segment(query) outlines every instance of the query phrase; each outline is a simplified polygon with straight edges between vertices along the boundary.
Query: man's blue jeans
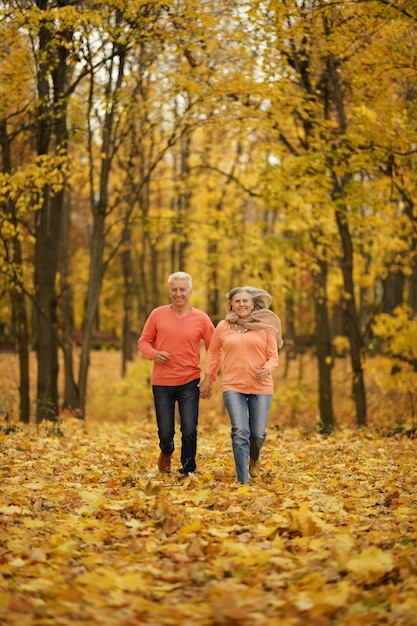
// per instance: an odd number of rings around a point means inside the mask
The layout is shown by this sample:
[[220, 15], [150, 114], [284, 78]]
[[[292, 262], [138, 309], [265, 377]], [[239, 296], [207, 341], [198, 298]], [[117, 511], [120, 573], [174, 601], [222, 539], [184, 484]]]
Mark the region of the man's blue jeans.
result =
[[238, 481], [241, 483], [249, 483], [248, 466], [249, 457], [256, 461], [259, 457], [263, 445], [266, 438], [266, 429], [268, 422], [268, 417], [272, 399], [272, 394], [246, 394], [233, 391], [224, 391], [223, 396], [226, 408], [230, 417], [231, 423], [231, 430], [232, 444]]
[[199, 378], [183, 385], [175, 386], [164, 386], [154, 385], [153, 390], [160, 449], [165, 454], [172, 454], [174, 450], [175, 420], [175, 404], [178, 403], [182, 446], [181, 447], [181, 462], [184, 472], [194, 472], [196, 468], [197, 429], [198, 421], [199, 399], [200, 394], [198, 385]]

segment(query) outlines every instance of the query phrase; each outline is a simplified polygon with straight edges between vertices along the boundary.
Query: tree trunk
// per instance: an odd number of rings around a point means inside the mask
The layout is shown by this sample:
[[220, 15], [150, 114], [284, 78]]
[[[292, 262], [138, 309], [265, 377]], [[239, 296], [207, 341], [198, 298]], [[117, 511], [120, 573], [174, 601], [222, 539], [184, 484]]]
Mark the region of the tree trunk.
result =
[[402, 271], [389, 272], [383, 282], [384, 292], [382, 312], [393, 315], [395, 308], [403, 304], [404, 300], [403, 296], [405, 283], [405, 277]]
[[[52, 390], [52, 369], [50, 359], [52, 346], [51, 335], [50, 310], [50, 297], [51, 281], [49, 273], [52, 269], [52, 290], [54, 283], [54, 274], [52, 266], [53, 258], [48, 263], [48, 237], [53, 230], [53, 244], [55, 244], [57, 234], [49, 225], [49, 217], [51, 213], [47, 186], [43, 192], [43, 202], [41, 208], [35, 215], [35, 247], [34, 278], [35, 296], [33, 346], [36, 352], [38, 370], [36, 419], [38, 423], [46, 416], [46, 403], [57, 397], [57, 393]], [[38, 108], [37, 149], [38, 155], [46, 155], [49, 149], [51, 136], [49, 82], [50, 69], [47, 51], [52, 39], [50, 32], [46, 27], [41, 27], [39, 34], [39, 47], [42, 55], [40, 61], [37, 79], [38, 97], [39, 103]], [[47, 10], [47, 2], [36, 2], [41, 10]], [[44, 404], [44, 411], [40, 407], [40, 401]]]
[[[19, 368], [20, 377], [19, 388], [19, 397], [20, 401], [19, 412], [19, 421], [26, 423], [30, 423], [30, 391], [29, 348], [29, 335], [27, 311], [25, 296], [24, 292], [19, 288], [11, 291], [14, 326], [18, 346]], [[16, 238], [13, 242], [14, 254], [14, 262], [18, 267], [22, 267], [22, 255], [20, 242]]]
[[95, 216], [93, 232], [93, 236], [91, 244], [91, 256], [90, 267], [83, 326], [83, 341], [81, 349], [78, 384], [79, 390], [79, 405], [80, 417], [85, 417], [87, 385], [89, 362], [93, 328], [96, 317], [104, 272], [104, 265], [103, 261], [104, 251], [104, 234], [105, 212], [100, 210]]
[[[146, 218], [148, 214], [149, 206], [149, 200], [147, 192], [141, 194], [140, 202], [141, 214], [143, 218], [142, 250], [137, 263], [139, 276], [138, 287], [138, 310], [137, 315], [142, 328], [151, 310], [160, 304], [158, 284], [159, 284], [158, 275], [158, 254], [157, 247], [151, 235], [150, 231], [149, 222]], [[149, 276], [145, 270], [149, 264], [145, 262], [148, 257], [150, 261]], [[166, 284], [166, 292], [169, 286]], [[145, 192], [147, 187], [145, 185]]]
[[[114, 44], [112, 61], [110, 65], [106, 90], [109, 103], [105, 116], [103, 127], [101, 168], [99, 180], [98, 198], [96, 202], [94, 195], [93, 156], [90, 137], [90, 173], [91, 187], [90, 191], [93, 216], [93, 231], [90, 250], [90, 266], [83, 326], [83, 341], [80, 358], [78, 385], [79, 389], [79, 404], [80, 416], [85, 417], [87, 384], [90, 352], [93, 326], [98, 310], [99, 300], [105, 268], [104, 252], [105, 244], [105, 225], [108, 208], [108, 196], [111, 165], [114, 154], [114, 138], [115, 108], [117, 104], [116, 94], [120, 91], [124, 74], [126, 48], [122, 45]], [[119, 60], [115, 79], [113, 75], [114, 62], [117, 56]], [[91, 92], [89, 106], [92, 111], [95, 104]]]
[[352, 370], [353, 376], [352, 386], [356, 409], [356, 418], [358, 426], [365, 426], [367, 422], [367, 418], [366, 397], [361, 354], [362, 342], [355, 300], [354, 284], [353, 279], [353, 254], [351, 237], [346, 217], [339, 208], [336, 212], [336, 220], [340, 235], [343, 253], [341, 264], [344, 286], [344, 310], [347, 328], [347, 334], [349, 339]]
[[319, 402], [320, 418], [323, 431], [327, 433], [333, 432], [334, 424], [334, 419], [332, 403], [332, 384], [331, 373], [333, 365], [331, 336], [327, 300], [327, 260], [318, 257], [319, 271], [313, 272], [314, 286], [314, 301], [316, 325], [315, 337], [317, 352], [317, 357], [319, 373]]
[[[344, 190], [352, 178], [349, 169], [348, 158], [344, 156], [344, 162], [338, 162], [339, 169], [343, 164], [346, 172], [341, 178], [336, 172], [333, 156], [328, 155], [328, 165], [334, 180], [334, 186], [332, 195], [335, 206], [335, 217], [340, 237], [342, 252], [341, 267], [344, 285], [344, 305], [350, 349], [353, 379], [352, 384], [356, 408], [356, 418], [358, 426], [365, 426], [367, 422], [366, 396], [362, 363], [362, 342], [359, 317], [355, 299], [353, 264], [353, 251], [352, 240], [348, 222], [348, 210], [343, 201]], [[327, 89], [331, 103], [334, 107], [337, 119], [340, 145], [344, 145], [347, 132], [347, 120], [345, 108], [345, 100], [337, 60], [331, 52], [326, 58], [326, 69]], [[332, 34], [331, 27], [326, 15], [323, 15], [323, 24], [326, 37], [330, 38]], [[330, 102], [326, 102], [326, 116], [330, 109]]]
[[[62, 211], [64, 196], [64, 178], [62, 174], [61, 191], [53, 192], [50, 183], [43, 187], [41, 207], [36, 214], [35, 227], [35, 284], [36, 348], [38, 369], [36, 422], [57, 417], [59, 411], [58, 402], [58, 319], [57, 315], [58, 301], [56, 290], [56, 277], [58, 269]], [[38, 75], [38, 155], [42, 156], [51, 152], [62, 157], [67, 151], [67, 103], [65, 95], [67, 84], [67, 60], [70, 46], [64, 45], [72, 40], [72, 32], [69, 28], [59, 33], [53, 32], [53, 25], [46, 20], [45, 25], [40, 28], [39, 37], [40, 60]], [[42, 10], [48, 10], [48, 0], [38, 0], [37, 5]], [[54, 174], [58, 174], [60, 166], [55, 166]], [[63, 6], [70, 1], [63, 0], [59, 6]], [[51, 96], [51, 82], [53, 87]]]
[[416, 316], [417, 314], [417, 264], [414, 260], [412, 267], [412, 272], [409, 278], [409, 305], [413, 311]]
[[38, 423], [47, 418], [54, 419], [58, 414], [58, 349], [57, 326], [57, 295], [55, 289], [55, 281], [58, 264], [58, 246], [60, 230], [60, 222], [61, 198], [56, 196], [51, 200], [49, 196], [49, 190], [45, 188], [43, 203], [36, 220], [35, 268], [36, 318], [36, 341], [35, 346], [37, 357], [38, 370], [37, 391], [37, 403], [36, 418]]
[[133, 280], [133, 271], [131, 253], [131, 233], [129, 224], [126, 222], [123, 233], [123, 239], [121, 257], [124, 283], [123, 302], [124, 315], [123, 320], [122, 355], [122, 376], [126, 376], [127, 362], [132, 360], [133, 356], [132, 351], [132, 306], [133, 296], [132, 292]]
[[[221, 300], [219, 286], [219, 269], [221, 265], [218, 237], [214, 237], [208, 240], [207, 251], [207, 255], [209, 266], [209, 272], [207, 290], [208, 314], [211, 318], [215, 326], [223, 319], [225, 312], [225, 302]], [[239, 143], [229, 172], [226, 176], [221, 192], [220, 197], [215, 206], [214, 220], [212, 226], [213, 231], [217, 233], [222, 228], [221, 217], [227, 197], [228, 188], [233, 179], [241, 152]], [[215, 143], [215, 138], [211, 137], [210, 142]]]
[[[29, 339], [27, 311], [24, 287], [21, 283], [20, 272], [23, 264], [21, 243], [19, 236], [15, 234], [10, 243], [12, 254], [11, 263], [13, 267], [13, 281], [10, 290], [10, 296], [12, 305], [14, 329], [18, 346], [20, 379], [19, 384], [19, 422], [30, 423], [30, 388], [29, 365]], [[2, 166], [3, 172], [10, 173], [12, 168], [11, 163], [11, 147], [6, 120], [0, 119], [0, 142], [2, 150]], [[8, 210], [17, 233], [18, 227], [15, 207], [9, 201]], [[5, 242], [5, 246], [9, 247], [9, 242]]]
[[69, 239], [70, 217], [70, 203], [67, 195], [63, 207], [61, 235], [60, 278], [60, 283], [61, 297], [60, 302], [62, 339], [61, 344], [63, 352], [64, 362], [64, 395], [62, 408], [77, 413], [79, 405], [79, 399], [78, 388], [75, 381], [73, 362], [73, 339], [72, 341], [74, 327], [73, 320], [73, 310], [72, 295], [69, 278], [69, 262], [68, 255]]
[[179, 190], [174, 202], [173, 211], [176, 211], [173, 227], [174, 237], [171, 248], [171, 271], [186, 271], [186, 251], [190, 244], [188, 239], [187, 220], [189, 211], [191, 196], [189, 181], [189, 166], [190, 136], [187, 132], [181, 139], [179, 147], [180, 153], [176, 163]]

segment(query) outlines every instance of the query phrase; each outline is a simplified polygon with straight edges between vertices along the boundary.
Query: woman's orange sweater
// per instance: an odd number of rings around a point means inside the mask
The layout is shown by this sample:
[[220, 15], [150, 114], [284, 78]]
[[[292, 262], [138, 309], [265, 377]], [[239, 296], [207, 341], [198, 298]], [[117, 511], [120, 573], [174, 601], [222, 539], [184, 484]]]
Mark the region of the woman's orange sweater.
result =
[[271, 373], [278, 365], [279, 360], [276, 336], [270, 331], [265, 329], [249, 331], [241, 334], [230, 328], [227, 321], [222, 320], [216, 328], [206, 357], [205, 366], [206, 375], [214, 372], [223, 353], [223, 367], [221, 387], [222, 391], [231, 390], [249, 394], [271, 394], [273, 390], [272, 375], [261, 381], [257, 379], [255, 374], [256, 370], [267, 368]]

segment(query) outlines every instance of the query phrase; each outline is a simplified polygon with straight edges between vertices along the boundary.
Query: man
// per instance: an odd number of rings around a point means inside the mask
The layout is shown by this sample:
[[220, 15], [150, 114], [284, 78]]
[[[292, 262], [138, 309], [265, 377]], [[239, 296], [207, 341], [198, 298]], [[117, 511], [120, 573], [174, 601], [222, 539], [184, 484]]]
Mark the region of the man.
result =
[[[181, 434], [181, 474], [186, 475], [195, 471], [196, 464], [197, 433], [200, 390], [200, 349], [202, 340], [207, 350], [215, 328], [207, 314], [190, 306], [189, 302], [192, 292], [192, 277], [184, 272], [175, 272], [168, 277], [170, 305], [163, 305], [153, 310], [147, 319], [138, 342], [139, 348], [145, 357], [154, 361], [152, 376], [152, 386], [158, 430], [160, 453], [158, 467], [161, 472], [169, 472], [171, 468], [171, 456], [174, 450], [175, 418], [175, 406], [178, 402]], [[200, 397], [209, 398], [212, 390], [206, 389]], [[218, 370], [212, 373], [215, 379]]]

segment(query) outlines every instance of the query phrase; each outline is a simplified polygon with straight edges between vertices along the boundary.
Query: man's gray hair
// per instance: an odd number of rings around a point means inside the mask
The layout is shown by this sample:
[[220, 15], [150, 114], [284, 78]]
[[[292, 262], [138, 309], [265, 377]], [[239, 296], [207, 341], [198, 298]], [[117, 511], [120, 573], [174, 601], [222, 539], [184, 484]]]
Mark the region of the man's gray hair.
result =
[[189, 288], [192, 289], [192, 276], [187, 273], [182, 271], [178, 271], [171, 274], [168, 278], [168, 284], [170, 285], [173, 280], [186, 280]]

